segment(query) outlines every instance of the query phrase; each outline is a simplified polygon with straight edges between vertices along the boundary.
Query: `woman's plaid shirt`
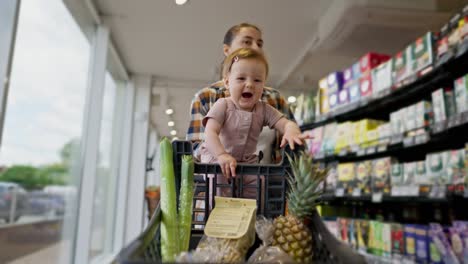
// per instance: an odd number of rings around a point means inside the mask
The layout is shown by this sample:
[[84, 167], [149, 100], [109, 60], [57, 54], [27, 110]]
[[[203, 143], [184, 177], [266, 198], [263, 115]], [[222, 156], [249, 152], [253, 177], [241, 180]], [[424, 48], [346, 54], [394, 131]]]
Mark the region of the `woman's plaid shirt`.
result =
[[[224, 86], [223, 81], [218, 81], [210, 86], [202, 89], [194, 97], [191, 103], [191, 118], [190, 125], [187, 132], [186, 139], [192, 141], [195, 150], [198, 146], [204, 139], [204, 128], [202, 124], [202, 120], [216, 101], [220, 98], [229, 97], [229, 91]], [[289, 107], [287, 102], [279, 92], [273, 88], [265, 87], [263, 93], [261, 100], [269, 104], [280, 111], [282, 113], [290, 120], [295, 121], [293, 114]], [[272, 148], [275, 151], [272, 151], [273, 155], [272, 160], [277, 162], [281, 159], [279, 146], [281, 141], [279, 133], [277, 131], [277, 136]]]

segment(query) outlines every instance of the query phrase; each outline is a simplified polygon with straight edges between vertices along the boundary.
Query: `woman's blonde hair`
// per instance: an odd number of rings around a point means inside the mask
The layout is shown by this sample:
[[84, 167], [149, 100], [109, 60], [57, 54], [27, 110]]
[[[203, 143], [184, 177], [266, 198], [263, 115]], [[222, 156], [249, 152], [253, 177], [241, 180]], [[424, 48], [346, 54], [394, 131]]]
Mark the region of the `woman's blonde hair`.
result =
[[253, 49], [249, 48], [240, 48], [231, 53], [230, 55], [226, 57], [223, 63], [223, 69], [222, 74], [223, 78], [226, 78], [231, 69], [233, 63], [243, 59], [255, 59], [261, 61], [265, 66], [266, 72], [266, 76], [268, 76], [268, 74], [269, 68], [267, 60], [264, 55], [264, 54]]

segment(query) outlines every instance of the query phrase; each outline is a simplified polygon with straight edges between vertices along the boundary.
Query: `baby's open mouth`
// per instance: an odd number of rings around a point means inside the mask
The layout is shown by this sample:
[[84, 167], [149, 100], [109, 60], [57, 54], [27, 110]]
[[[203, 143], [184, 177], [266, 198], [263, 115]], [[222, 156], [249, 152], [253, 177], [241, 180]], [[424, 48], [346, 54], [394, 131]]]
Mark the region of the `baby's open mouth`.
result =
[[243, 92], [242, 95], [243, 98], [250, 98], [254, 95], [252, 93], [248, 92]]

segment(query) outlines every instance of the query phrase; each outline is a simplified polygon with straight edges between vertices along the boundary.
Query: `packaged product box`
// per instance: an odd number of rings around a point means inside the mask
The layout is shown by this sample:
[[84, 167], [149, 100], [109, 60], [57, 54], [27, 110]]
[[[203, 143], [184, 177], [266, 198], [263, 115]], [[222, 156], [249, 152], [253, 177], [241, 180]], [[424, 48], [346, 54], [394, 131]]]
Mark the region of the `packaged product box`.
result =
[[[212, 247], [216, 248], [222, 246], [229, 248], [234, 255], [238, 256], [239, 259], [233, 262], [237, 262], [245, 258], [248, 250], [255, 242], [255, 236], [256, 208], [257, 203], [255, 199], [245, 199], [225, 197], [215, 197], [215, 205], [208, 218], [204, 231], [204, 235], [210, 239], [200, 241], [196, 249]], [[215, 261], [219, 263], [228, 262], [230, 258], [226, 259], [227, 256], [223, 256]]]
[[330, 110], [329, 102], [328, 91], [327, 78], [324, 78], [319, 81], [319, 84], [318, 97], [320, 108], [320, 114], [325, 114], [329, 112]]
[[392, 85], [392, 61], [390, 60], [388, 61], [383, 63], [378, 66], [372, 70], [372, 81], [374, 92], [377, 94], [383, 91], [391, 89]]
[[404, 225], [405, 246], [405, 255], [407, 259], [415, 261], [416, 259], [416, 232], [415, 225], [411, 224], [408, 224]]
[[335, 154], [334, 153], [336, 141], [337, 127], [337, 123], [330, 123], [326, 125], [325, 124], [324, 133], [324, 137], [322, 145], [322, 152], [327, 155]]
[[447, 119], [452, 117], [456, 115], [457, 113], [456, 105], [455, 100], [455, 94], [453, 89], [444, 89], [444, 96], [446, 107], [446, 109]]
[[342, 106], [348, 104], [350, 99], [349, 96], [349, 90], [347, 89], [343, 89], [339, 92], [338, 97], [338, 106]]
[[379, 145], [388, 145], [390, 141], [391, 133], [391, 125], [389, 121], [378, 126], [377, 131], [378, 129], [379, 141]]
[[333, 72], [328, 75], [327, 78], [327, 83], [328, 91], [332, 93], [341, 91], [343, 87], [344, 81], [343, 77], [343, 73], [339, 71], [335, 72]]
[[310, 145], [312, 155], [316, 155], [320, 152], [320, 148], [323, 140], [323, 133], [324, 127], [322, 126], [320, 127], [318, 127], [312, 130], [312, 132], [311, 147]]
[[391, 186], [399, 186], [403, 184], [404, 180], [404, 164], [402, 163], [397, 162], [399, 161], [393, 160], [391, 166]]
[[434, 264], [443, 264], [442, 256], [438, 248], [436, 243], [440, 243], [441, 242], [437, 241], [438, 239], [433, 233], [431, 229], [429, 229], [428, 232], [429, 252], [429, 263]]
[[348, 142], [348, 146], [350, 147], [351, 151], [353, 151], [353, 147], [356, 147], [358, 144], [355, 139], [357, 139], [356, 138], [355, 134], [359, 125], [357, 122], [350, 122], [348, 129], [349, 129], [346, 134]]
[[355, 80], [354, 80], [346, 84], [345, 89], [348, 90], [349, 102], [352, 103], [359, 101], [361, 97], [360, 90], [360, 85], [359, 79]]
[[439, 35], [437, 39], [437, 50], [436, 54], [437, 56], [437, 60], [439, 60], [447, 54], [449, 53], [448, 37], [449, 33], [449, 23], [445, 23], [440, 30]]
[[338, 223], [339, 236], [344, 243], [348, 244], [349, 243], [348, 220], [347, 218], [339, 218], [337, 219]]
[[378, 238], [381, 237], [382, 232], [381, 227], [381, 223], [377, 221], [369, 221], [369, 235], [368, 248], [368, 252], [375, 255], [380, 256], [382, 255], [382, 252], [381, 247], [382, 249], [381, 240]]
[[402, 51], [398, 52], [395, 56], [392, 61], [392, 74], [393, 84], [395, 84], [397, 88], [398, 87], [404, 82], [404, 80], [408, 78], [411, 74], [412, 57], [411, 56], [411, 46], [408, 46], [407, 48]]
[[468, 185], [468, 143], [466, 143], [465, 146], [465, 167], [464, 184], [467, 185]]
[[429, 101], [419, 101], [415, 106], [416, 111], [415, 118], [415, 123], [416, 128], [427, 128], [431, 126], [433, 121], [433, 116], [432, 103]]
[[430, 153], [426, 155], [426, 171], [431, 184], [449, 184], [453, 180], [450, 178], [448, 178], [447, 168], [448, 166], [448, 152], [444, 152]]
[[395, 223], [391, 223], [391, 236], [392, 254], [392, 258], [397, 260], [401, 260], [402, 256], [405, 254], [404, 239], [404, 229], [402, 224]]
[[403, 117], [405, 122], [405, 132], [409, 132], [416, 129], [416, 105], [411, 105], [405, 108], [404, 109], [404, 113]]
[[465, 149], [461, 149], [457, 150], [453, 150], [449, 151], [449, 157], [447, 173], [447, 179], [451, 179], [453, 180], [447, 184], [452, 184], [456, 185], [463, 184], [465, 181], [466, 170], [465, 165], [465, 160], [466, 158], [465, 153]]
[[331, 110], [335, 109], [338, 105], [339, 101], [339, 92], [342, 90], [344, 82], [343, 80], [343, 76], [342, 72], [333, 72], [328, 75], [327, 80], [327, 84], [329, 100], [329, 105]]
[[382, 192], [386, 194], [390, 193], [390, 180], [391, 162], [391, 158], [389, 157], [384, 157], [386, 158], [382, 158], [376, 159], [372, 161], [373, 165], [372, 174], [372, 184], [373, 192]]
[[384, 122], [379, 120], [369, 119], [363, 119], [357, 122], [356, 130], [354, 133], [355, 137], [355, 141], [359, 144], [363, 144], [369, 141], [367, 138], [367, 131], [369, 131], [375, 129]]
[[419, 263], [427, 263], [429, 260], [429, 250], [428, 231], [429, 227], [424, 225], [415, 225], [416, 241], [416, 261]]
[[444, 88], [440, 88], [432, 93], [432, 101], [434, 117], [434, 122], [436, 123], [441, 122], [447, 119], [446, 108], [444, 92]]
[[351, 66], [347, 68], [343, 71], [343, 76], [344, 84], [346, 84], [353, 80], [354, 80], [353, 71], [353, 67]]
[[403, 111], [401, 111], [405, 109], [400, 109], [400, 110], [390, 113], [390, 120], [391, 130], [391, 134], [395, 136], [404, 133], [405, 129], [404, 123], [403, 120]]
[[370, 52], [361, 57], [361, 58], [359, 62], [360, 64], [360, 71], [361, 73], [365, 73], [369, 72], [376, 67], [382, 63], [388, 61], [391, 57], [385, 54], [380, 54], [372, 52]]
[[299, 126], [303, 124], [303, 120], [304, 102], [304, 94], [300, 94], [297, 98], [296, 103], [296, 107], [294, 111], [294, 117]]
[[427, 32], [424, 36], [419, 38], [413, 43], [411, 45], [412, 67], [411, 66], [412, 73], [418, 73], [426, 68], [430, 66], [434, 63], [434, 36], [432, 32]]
[[357, 244], [357, 248], [360, 253], [367, 253], [368, 248], [369, 232], [369, 221], [365, 220], [357, 219], [355, 220], [356, 232]]
[[451, 18], [449, 22], [450, 32], [448, 35], [448, 41], [449, 49], [454, 51], [457, 50], [458, 46], [461, 42], [461, 36], [460, 31], [458, 26], [461, 18], [461, 14], [459, 13], [455, 13]]
[[355, 226], [354, 219], [348, 219], [348, 237], [349, 241], [348, 243], [351, 248], [356, 249], [357, 249], [357, 238]]
[[379, 141], [378, 142], [379, 137], [379, 133], [377, 128], [370, 130], [367, 131], [366, 140], [364, 143], [367, 147], [375, 146], [378, 145]]
[[353, 80], [359, 80], [360, 76], [361, 78], [362, 73], [360, 67], [360, 61], [355, 62], [351, 67], [352, 67], [352, 74]]
[[406, 186], [411, 186], [415, 184], [416, 182], [416, 162], [408, 162], [403, 164], [404, 177], [403, 182], [402, 184]]
[[391, 224], [389, 223], [381, 223], [382, 227], [381, 228], [382, 232], [381, 237], [380, 236], [381, 242], [382, 256], [386, 258], [387, 258], [391, 257], [392, 253], [392, 239]]
[[327, 164], [327, 170], [328, 168], [327, 175], [325, 183], [326, 181], [326, 192], [334, 192], [337, 186], [338, 178], [338, 172], [337, 168], [338, 166], [338, 162], [331, 162]]
[[464, 75], [466, 76], [460, 78], [455, 81], [454, 88], [455, 94], [455, 98], [457, 113], [462, 113], [468, 111], [468, 75]]
[[416, 162], [415, 163], [415, 182], [416, 184], [425, 185], [430, 185], [431, 183], [430, 179], [426, 171], [426, 162], [424, 161], [418, 161]]
[[467, 40], [468, 38], [468, 5], [467, 5], [463, 8], [462, 13], [463, 15], [459, 22], [459, 27], [460, 37], [462, 41], [462, 42]]
[[351, 135], [350, 134], [352, 131], [353, 126], [353, 122], [347, 122], [338, 124], [337, 129], [336, 136], [335, 153], [339, 153], [340, 151], [345, 150], [347, 151], [349, 148], [350, 143], [351, 143], [349, 139]]
[[373, 91], [372, 76], [370, 73], [364, 73], [361, 77], [359, 82], [360, 90], [360, 96], [361, 98], [366, 97], [372, 95]]
[[339, 92], [337, 91], [335, 92], [329, 92], [329, 106], [330, 110], [332, 110], [336, 109], [339, 103]]
[[345, 194], [352, 194], [353, 190], [353, 184], [355, 180], [355, 164], [353, 163], [342, 163], [338, 165], [338, 181], [337, 188], [342, 188], [345, 190]]
[[365, 161], [359, 162], [356, 163], [356, 178], [354, 186], [354, 188], [359, 189], [361, 193], [361, 195], [370, 195], [371, 193], [371, 180], [372, 166], [372, 162], [369, 160]]

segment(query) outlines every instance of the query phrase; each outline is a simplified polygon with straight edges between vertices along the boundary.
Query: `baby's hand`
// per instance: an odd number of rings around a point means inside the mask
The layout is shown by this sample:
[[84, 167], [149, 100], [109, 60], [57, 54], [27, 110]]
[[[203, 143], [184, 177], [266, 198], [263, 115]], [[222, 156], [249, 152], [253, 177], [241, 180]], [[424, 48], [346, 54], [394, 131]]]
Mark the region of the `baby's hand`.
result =
[[294, 150], [294, 144], [303, 145], [304, 140], [312, 138], [309, 134], [304, 134], [300, 132], [300, 130], [291, 129], [286, 131], [282, 139], [280, 147], [284, 147], [287, 144], [289, 144], [291, 149]]
[[217, 158], [223, 174], [229, 181], [231, 177], [235, 177], [236, 175], [236, 168], [237, 162], [232, 156], [227, 153], [226, 153], [219, 155]]

